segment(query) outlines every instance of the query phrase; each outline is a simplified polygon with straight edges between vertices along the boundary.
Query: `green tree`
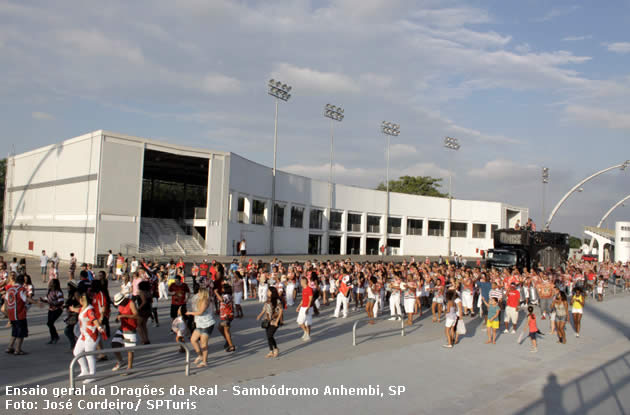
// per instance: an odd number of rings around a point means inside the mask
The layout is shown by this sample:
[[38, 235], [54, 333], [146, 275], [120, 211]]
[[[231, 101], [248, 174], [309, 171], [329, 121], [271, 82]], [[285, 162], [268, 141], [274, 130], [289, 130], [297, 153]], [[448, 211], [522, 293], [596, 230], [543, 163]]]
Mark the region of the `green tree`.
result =
[[569, 244], [571, 249], [579, 249], [582, 245], [582, 240], [579, 238], [572, 236], [570, 236], [569, 240]]
[[[389, 188], [390, 192], [439, 197], [446, 197], [449, 195], [441, 192], [440, 191], [441, 183], [442, 179], [428, 176], [403, 176], [396, 180], [389, 180]], [[386, 191], [386, 184], [382, 182], [376, 188], [376, 190]]]

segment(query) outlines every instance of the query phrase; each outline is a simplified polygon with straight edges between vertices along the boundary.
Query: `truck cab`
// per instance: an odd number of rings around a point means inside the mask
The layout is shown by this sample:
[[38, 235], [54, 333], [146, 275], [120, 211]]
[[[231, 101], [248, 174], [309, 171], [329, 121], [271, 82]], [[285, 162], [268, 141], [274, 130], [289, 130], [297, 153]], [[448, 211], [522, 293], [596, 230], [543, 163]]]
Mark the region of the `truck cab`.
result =
[[486, 263], [488, 267], [492, 267], [502, 269], [515, 267], [521, 270], [525, 267], [529, 266], [528, 254], [524, 250], [518, 249], [502, 249], [490, 249], [487, 256]]

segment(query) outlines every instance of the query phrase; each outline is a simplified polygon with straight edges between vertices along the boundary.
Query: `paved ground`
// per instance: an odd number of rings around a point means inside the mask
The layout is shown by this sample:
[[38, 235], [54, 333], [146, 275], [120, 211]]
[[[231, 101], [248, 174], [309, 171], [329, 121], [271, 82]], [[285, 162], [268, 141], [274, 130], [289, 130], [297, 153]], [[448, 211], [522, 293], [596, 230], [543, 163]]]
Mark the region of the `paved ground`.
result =
[[[322, 315], [314, 320], [313, 341], [304, 344], [295, 322], [295, 308], [287, 311], [286, 325], [276, 334], [282, 357], [274, 360], [265, 359], [266, 339], [254, 318], [261, 306], [250, 300], [245, 307], [246, 318], [234, 321], [233, 330], [237, 352], [229, 355], [223, 351], [220, 336], [216, 331], [211, 335], [209, 367], [202, 370], [193, 369], [190, 377], [184, 376], [182, 355], [169, 348], [138, 353], [136, 370], [129, 376], [116, 375], [100, 379], [97, 383], [109, 395], [72, 398], [73, 409], [45, 410], [45, 400], [58, 405], [69, 398], [52, 398], [53, 387], [68, 387], [68, 365], [72, 357], [65, 337], [56, 345], [45, 345], [48, 335], [45, 323], [45, 310], [34, 306], [29, 313], [30, 336], [24, 345], [31, 355], [18, 357], [0, 353], [0, 384], [48, 387], [47, 396], [6, 396], [4, 387], [0, 399], [0, 413], [20, 413], [6, 408], [8, 401], [25, 399], [38, 406], [27, 413], [83, 413], [75, 407], [81, 401], [139, 404], [136, 396], [114, 396], [109, 393], [119, 388], [165, 387], [166, 396], [157, 397], [162, 408], [153, 407], [159, 402], [150, 396], [140, 396], [139, 412], [168, 413], [188, 407], [190, 413], [249, 413], [255, 411], [268, 413], [362, 413], [519, 414], [624, 414], [630, 411], [630, 320], [625, 312], [630, 296], [622, 294], [601, 303], [587, 302], [582, 335], [578, 340], [569, 328], [568, 345], [558, 345], [550, 335], [541, 340], [538, 354], [529, 353], [527, 341], [521, 345], [516, 344], [516, 334], [500, 335], [496, 346], [484, 345], [485, 334], [476, 319], [467, 319], [468, 333], [453, 350], [443, 349], [443, 324], [433, 324], [426, 313], [401, 338], [399, 323], [382, 320], [372, 327], [360, 322], [356, 347], [352, 346], [352, 324], [365, 313], [352, 313], [349, 319], [333, 319], [331, 307], [323, 309]], [[318, 392], [317, 396], [235, 396], [234, 391], [261, 391], [261, 385], [309, 388], [310, 393]], [[327, 387], [341, 386], [353, 387], [379, 386], [383, 396], [324, 396]], [[149, 328], [153, 343], [174, 342], [169, 332], [167, 304], [162, 302], [159, 311], [165, 324], [158, 328]], [[190, 386], [215, 387], [219, 396], [195, 396], [190, 393]], [[113, 362], [98, 363], [98, 373], [109, 375]], [[170, 396], [169, 392], [173, 384], [186, 389], [183, 396]], [[4, 347], [8, 339], [9, 329], [0, 329], [0, 344]], [[405, 387], [404, 393], [390, 396], [388, 386]], [[119, 413], [133, 413], [119, 406]], [[546, 325], [541, 325], [542, 332], [548, 332]], [[97, 414], [105, 411], [93, 408]]]

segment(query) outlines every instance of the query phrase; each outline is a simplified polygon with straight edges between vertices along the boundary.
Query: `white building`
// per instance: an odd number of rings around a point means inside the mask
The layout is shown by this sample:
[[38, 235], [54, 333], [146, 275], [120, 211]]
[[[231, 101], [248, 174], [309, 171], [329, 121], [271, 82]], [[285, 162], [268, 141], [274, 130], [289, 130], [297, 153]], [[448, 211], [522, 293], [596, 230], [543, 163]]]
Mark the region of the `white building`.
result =
[[[200, 253], [234, 255], [238, 240], [246, 239], [247, 254], [269, 254], [271, 249], [271, 227], [272, 169], [234, 154], [186, 147], [104, 131], [97, 131], [56, 144], [11, 157], [8, 161], [4, 219], [4, 246], [7, 251], [26, 254], [36, 254], [43, 249], [57, 252], [64, 259], [73, 251], [81, 261], [92, 262], [107, 251], [167, 253], [171, 255]], [[446, 255], [450, 233], [452, 251], [465, 256], [474, 256], [493, 246], [492, 229], [514, 226], [518, 219], [524, 224], [528, 216], [528, 209], [497, 202], [452, 200], [452, 226], [448, 221], [448, 199], [391, 193], [387, 237], [384, 228], [387, 193], [381, 191], [337, 184], [332, 186], [332, 209], [329, 208], [330, 186], [326, 182], [278, 171], [276, 179], [276, 221], [273, 230], [273, 254], [377, 254], [382, 246], [387, 246], [392, 254], [417, 255]]]
[[615, 223], [615, 233], [614, 256], [616, 262], [620, 262], [624, 263], [630, 261], [630, 222], [624, 221], [619, 221]]

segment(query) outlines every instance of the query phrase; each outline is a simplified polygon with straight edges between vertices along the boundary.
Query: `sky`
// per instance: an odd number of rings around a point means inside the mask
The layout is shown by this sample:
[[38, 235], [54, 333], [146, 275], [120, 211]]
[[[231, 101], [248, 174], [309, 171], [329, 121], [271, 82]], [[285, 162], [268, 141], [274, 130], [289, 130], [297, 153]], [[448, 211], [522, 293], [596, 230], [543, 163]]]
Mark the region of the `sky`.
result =
[[[425, 175], [444, 178], [444, 192], [452, 170], [454, 198], [499, 201], [528, 208], [539, 228], [543, 224], [541, 170], [544, 165], [551, 171], [546, 191], [546, 213], [577, 182], [595, 172], [630, 159], [630, 30], [630, 1], [456, 0], [350, 0], [308, 1], [147, 0], [99, 2], [69, 1], [61, 2], [0, 0], [0, 152], [19, 153], [100, 129], [198, 147], [233, 152], [271, 167], [273, 159], [274, 99], [266, 93], [270, 77], [292, 85], [290, 101], [280, 103], [278, 127], [278, 169], [327, 180], [330, 160], [330, 120], [322, 116], [325, 103], [343, 106], [345, 119], [334, 125], [335, 182], [372, 188], [385, 179], [386, 140], [379, 127], [383, 119], [400, 124], [400, 136], [393, 138], [390, 150], [390, 177]], [[594, 226], [611, 206], [630, 193], [630, 172], [612, 171], [589, 182], [561, 207], [550, 228], [584, 238], [583, 226]], [[616, 220], [630, 220], [630, 204], [616, 210], [607, 223], [611, 228]], [[455, 153], [442, 147], [445, 135], [457, 138], [462, 148]]]

